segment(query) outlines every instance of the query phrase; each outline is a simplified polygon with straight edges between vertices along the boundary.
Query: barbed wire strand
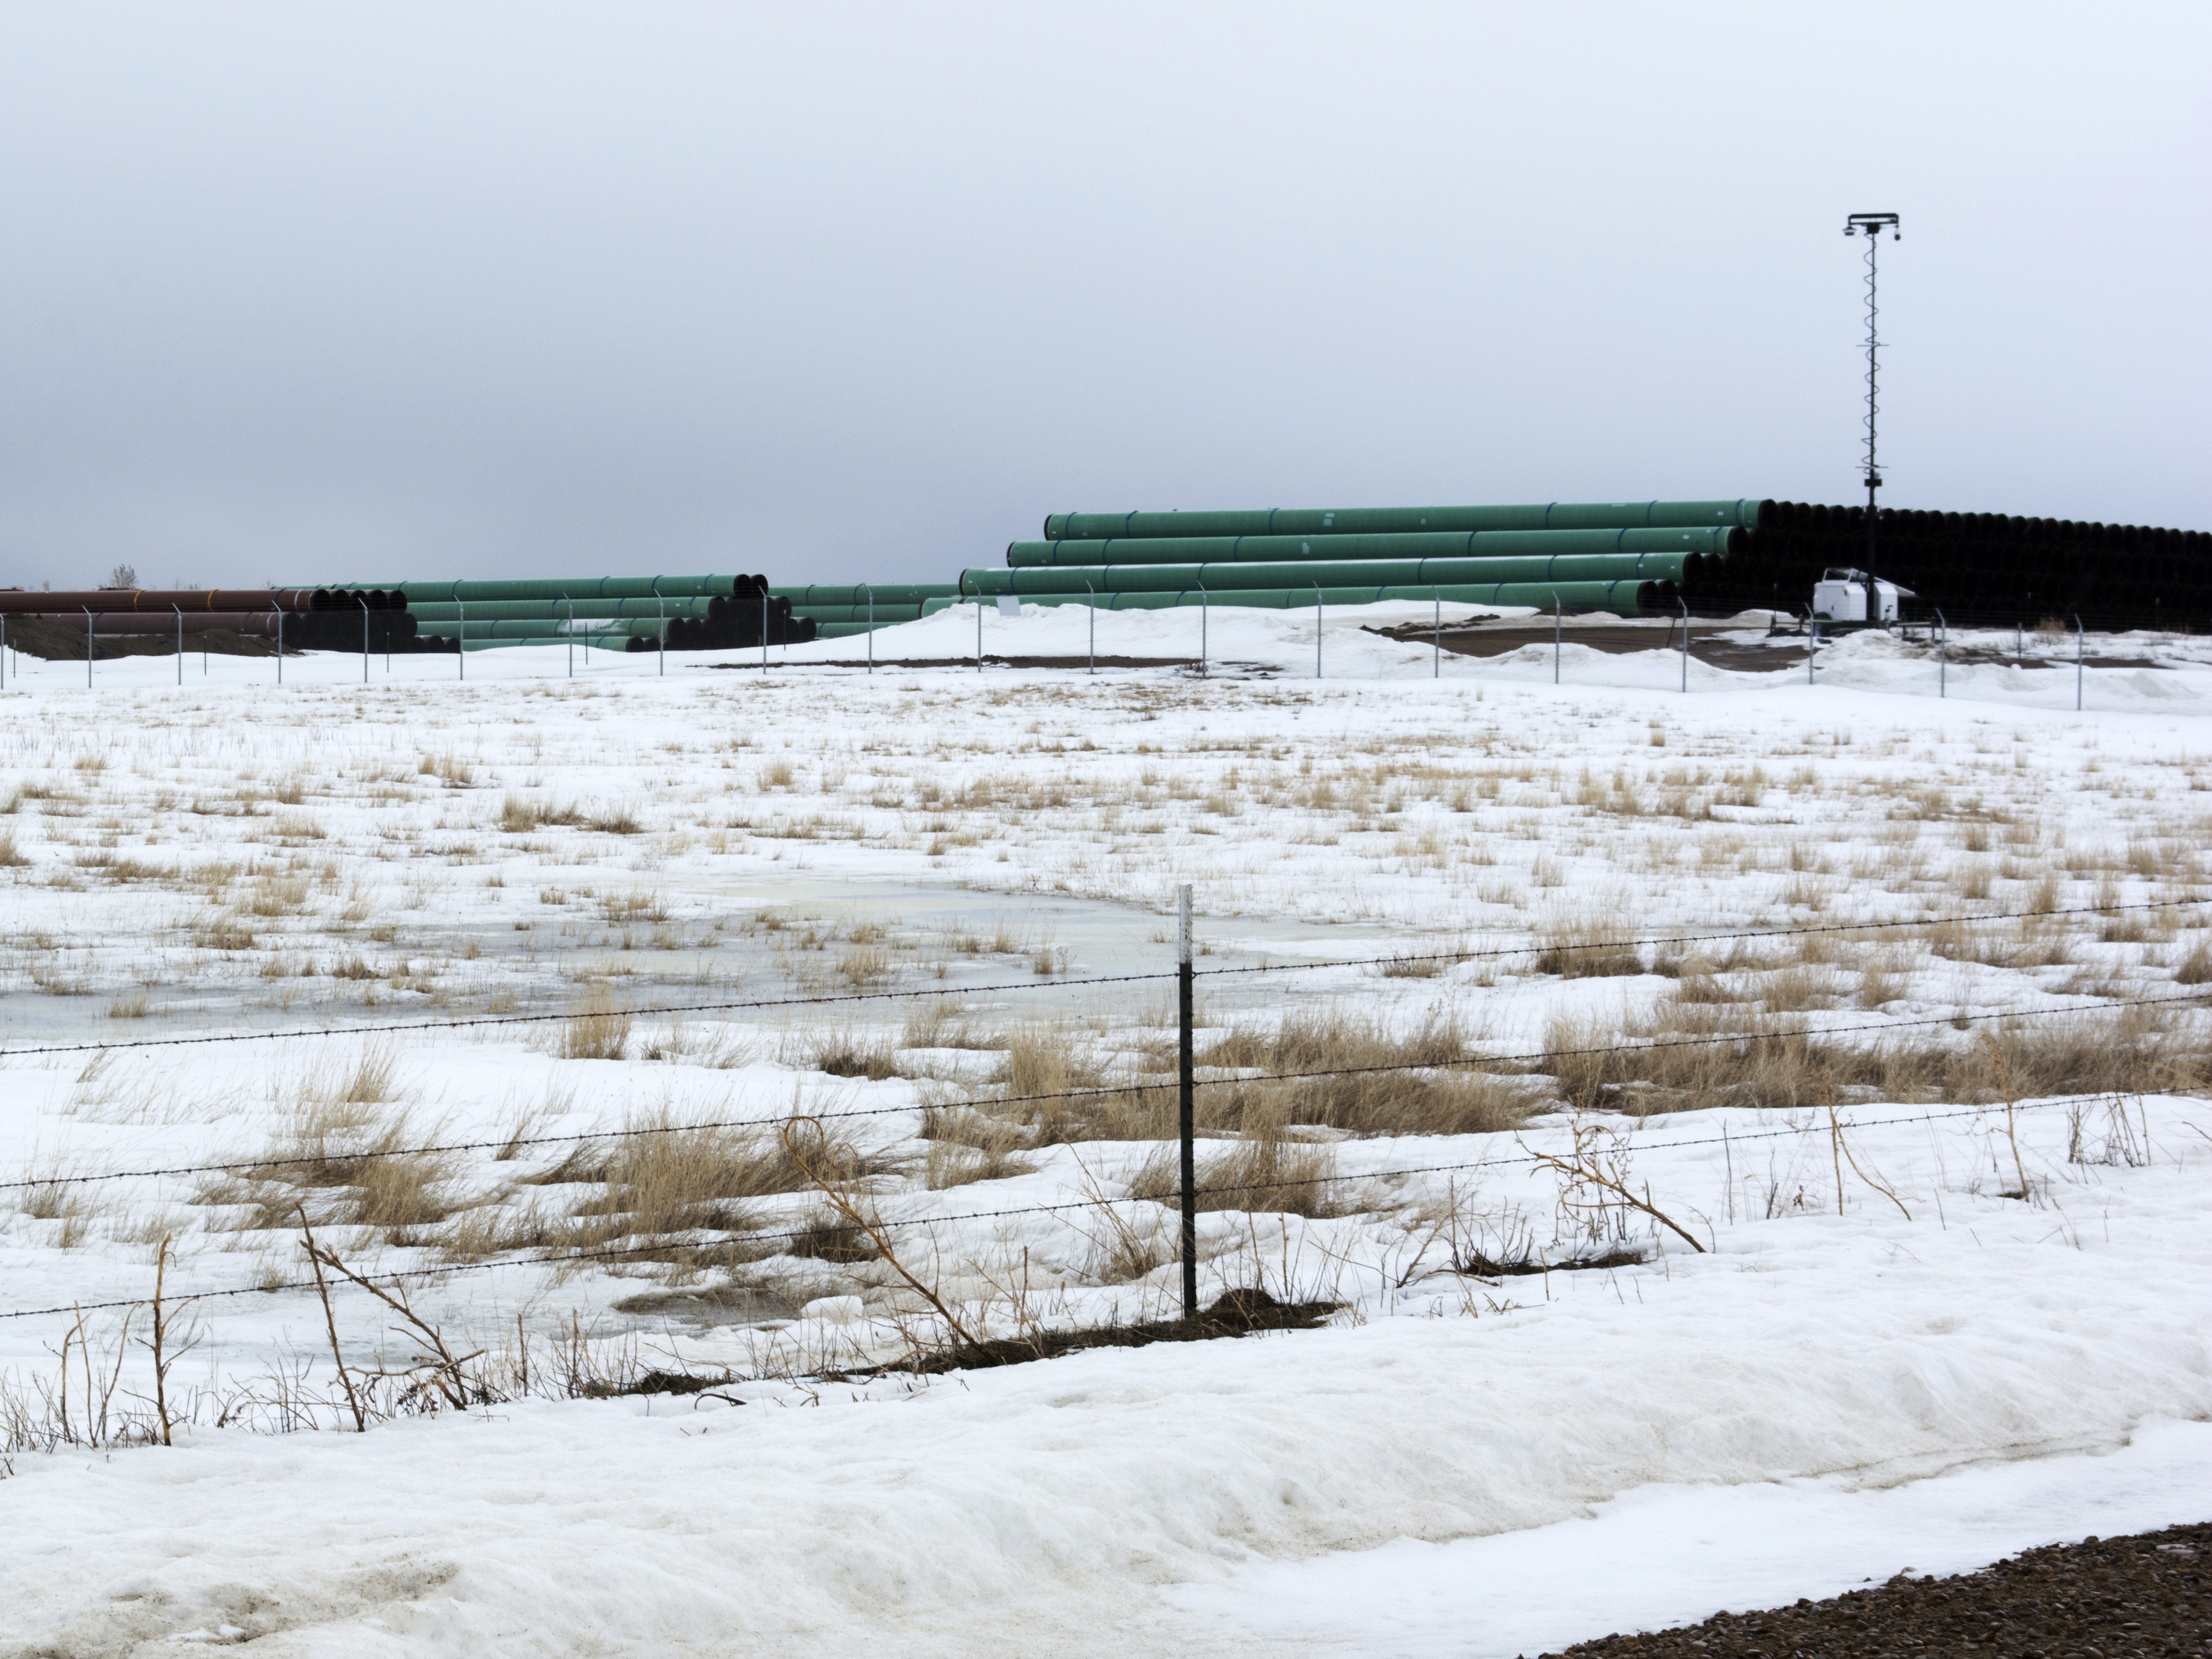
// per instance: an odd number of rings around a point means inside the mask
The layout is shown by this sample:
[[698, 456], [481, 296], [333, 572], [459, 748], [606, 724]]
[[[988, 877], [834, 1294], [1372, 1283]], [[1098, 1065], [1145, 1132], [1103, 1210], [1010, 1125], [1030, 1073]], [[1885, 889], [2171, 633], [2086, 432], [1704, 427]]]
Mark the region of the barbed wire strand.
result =
[[[76, 1175], [57, 1173], [0, 1182], [0, 1191], [51, 1188], [120, 1180], [232, 1173], [394, 1158], [690, 1133], [726, 1129], [763, 1128], [794, 1119], [829, 1121], [1100, 1098], [1178, 1090], [1178, 1079], [1101, 1085], [1083, 1089], [789, 1115], [787, 1118], [750, 1117], [583, 1131], [570, 1133], [386, 1147]], [[2009, 1020], [2094, 1013], [2154, 1006], [2202, 1006], [2212, 999], [2209, 990], [2182, 995], [2098, 1001], [2055, 1008], [2012, 1009], [1841, 1026], [1714, 1033], [1693, 1036], [1350, 1066], [1194, 1079], [1194, 1088], [1227, 1087], [1486, 1066], [1540, 1066], [1547, 1061], [1682, 1048], [1874, 1034]]]
[[[2183, 908], [2212, 902], [2212, 898], [2179, 898], [2118, 904], [1747, 930], [1711, 933], [1540, 943], [1468, 951], [1393, 955], [1297, 963], [1266, 963], [1193, 969], [1194, 977], [1322, 971], [1421, 962], [1463, 962], [1565, 952], [1681, 946], [1890, 929], [1923, 928]], [[447, 1030], [563, 1022], [580, 1017], [573, 1011], [474, 1016], [444, 1020], [411, 1021], [32, 1046], [0, 1049], [0, 1063], [19, 1057]], [[607, 1011], [632, 1018], [823, 1006], [1170, 981], [1177, 975], [1170, 969], [1121, 975], [1043, 978], [972, 986], [656, 1006]]]
[[[794, 1229], [733, 1233], [705, 1243], [688, 1246], [661, 1239], [612, 1250], [585, 1250], [555, 1255], [432, 1266], [363, 1276], [361, 1282], [392, 1285], [519, 1267], [556, 1267], [663, 1255], [685, 1249], [703, 1252], [720, 1246], [799, 1238], [819, 1232], [819, 1225]], [[1194, 1196], [1363, 1182], [1546, 1162], [1548, 1154], [1526, 1153], [1511, 1157], [1195, 1188]], [[872, 1224], [886, 1231], [1109, 1207], [1114, 1204], [1154, 1202], [1128, 1195], [1116, 1200], [1102, 1196], [1048, 1204], [893, 1220], [871, 1218]], [[1643, 1150], [1660, 1152], [1819, 1133], [1820, 1125], [1644, 1143]], [[325, 1288], [309, 1279], [181, 1294], [164, 1299], [180, 1309], [186, 1304]], [[2005, 1109], [1999, 1102], [1941, 1113], [1924, 1112], [1888, 1119], [1848, 1121], [1841, 1127], [1853, 1130], [1982, 1117]], [[0, 1322], [147, 1306], [148, 1298], [137, 1297], [0, 1312]], [[2013, 1111], [2039, 1110], [2109, 1097], [2113, 1091], [2100, 1091], [2017, 1103]]]

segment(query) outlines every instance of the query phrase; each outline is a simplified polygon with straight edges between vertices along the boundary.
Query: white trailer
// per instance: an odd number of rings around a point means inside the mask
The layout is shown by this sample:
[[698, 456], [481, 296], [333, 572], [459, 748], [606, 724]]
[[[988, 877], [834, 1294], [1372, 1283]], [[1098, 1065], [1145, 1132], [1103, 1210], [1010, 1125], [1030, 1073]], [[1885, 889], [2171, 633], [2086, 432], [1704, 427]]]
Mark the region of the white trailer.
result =
[[1913, 591], [1855, 568], [1830, 568], [1815, 585], [1811, 611], [1815, 621], [1829, 623], [1883, 627], [1902, 620], [1900, 601], [1917, 597]]

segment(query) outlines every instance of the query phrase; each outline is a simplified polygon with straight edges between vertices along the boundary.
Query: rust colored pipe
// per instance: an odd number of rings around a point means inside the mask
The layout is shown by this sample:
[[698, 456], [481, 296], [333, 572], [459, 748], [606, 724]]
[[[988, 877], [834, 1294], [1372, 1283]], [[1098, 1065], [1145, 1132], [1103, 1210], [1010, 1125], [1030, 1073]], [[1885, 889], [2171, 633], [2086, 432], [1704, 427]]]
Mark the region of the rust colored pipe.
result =
[[[188, 631], [228, 630], [246, 635], [274, 637], [276, 611], [264, 609], [258, 611], [195, 611], [178, 607], [161, 615], [149, 611], [113, 612], [96, 606], [82, 607], [66, 617], [57, 611], [55, 619], [81, 622], [88, 610], [98, 619], [98, 631], [102, 637], [171, 633], [178, 628], [181, 611], [182, 625]], [[10, 611], [12, 615], [41, 616], [47, 613]]]
[[129, 615], [135, 612], [239, 613], [277, 610], [302, 614], [313, 609], [314, 590], [112, 590], [69, 592], [0, 591], [0, 615], [83, 614], [87, 610], [103, 616]]

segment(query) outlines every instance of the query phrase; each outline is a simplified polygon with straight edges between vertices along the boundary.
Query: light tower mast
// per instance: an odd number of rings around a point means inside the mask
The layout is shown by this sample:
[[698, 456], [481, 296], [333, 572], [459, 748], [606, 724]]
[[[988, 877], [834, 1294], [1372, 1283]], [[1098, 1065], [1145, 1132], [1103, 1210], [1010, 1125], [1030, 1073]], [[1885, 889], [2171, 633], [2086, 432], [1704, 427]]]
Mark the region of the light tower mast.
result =
[[1867, 569], [1869, 580], [1875, 574], [1877, 524], [1876, 492], [1883, 482], [1878, 471], [1876, 446], [1878, 323], [1877, 286], [1877, 252], [1880, 235], [1886, 228], [1894, 240], [1901, 239], [1899, 215], [1893, 213], [1855, 213], [1849, 216], [1844, 234], [1849, 236], [1863, 234], [1866, 239], [1867, 352], [1864, 482], [1867, 490]]

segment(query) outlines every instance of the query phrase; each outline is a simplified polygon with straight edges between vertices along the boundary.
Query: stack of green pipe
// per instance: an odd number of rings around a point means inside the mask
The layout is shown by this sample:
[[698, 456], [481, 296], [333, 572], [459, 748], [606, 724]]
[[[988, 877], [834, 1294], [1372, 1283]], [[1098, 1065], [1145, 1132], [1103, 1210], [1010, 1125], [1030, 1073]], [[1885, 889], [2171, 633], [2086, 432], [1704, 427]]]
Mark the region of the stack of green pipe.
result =
[[[817, 622], [815, 638], [819, 639], [835, 639], [863, 635], [873, 631], [868, 622], [864, 621]], [[879, 618], [874, 625], [875, 629], [884, 628], [896, 621], [910, 621], [917, 619], [912, 613], [889, 620]]]
[[795, 614], [811, 614], [813, 606], [851, 606], [865, 611], [872, 594], [877, 606], [902, 604], [915, 605], [933, 598], [957, 597], [958, 588], [956, 583], [886, 583], [879, 584], [817, 585], [800, 586], [770, 586], [769, 596], [791, 601]]
[[854, 623], [885, 626], [917, 618], [921, 613], [922, 600], [896, 603], [882, 603], [872, 607], [865, 605], [793, 605], [793, 616], [810, 617], [820, 623]]
[[1237, 603], [1237, 592], [1379, 586], [1425, 588], [1433, 586], [1513, 586], [1542, 589], [1598, 582], [1620, 583], [1679, 580], [1685, 556], [1680, 552], [1514, 558], [1430, 558], [1154, 565], [1104, 565], [1007, 569], [981, 568], [963, 572], [963, 586], [969, 594], [981, 596], [1200, 591], [1222, 594], [1222, 603]]
[[1010, 544], [1005, 571], [963, 571], [963, 592], [988, 596], [1117, 595], [1116, 606], [1206, 603], [1271, 605], [1279, 603], [1360, 603], [1374, 597], [1417, 600], [1440, 588], [1462, 603], [1609, 609], [1632, 614], [1654, 596], [1647, 583], [1679, 584], [1689, 558], [1724, 559], [1742, 544], [1746, 532], [1773, 519], [1774, 504], [1759, 498], [1727, 500], [1460, 507], [1052, 514], [1044, 522], [1045, 540]]
[[[467, 641], [507, 641], [566, 637], [558, 619], [532, 618], [480, 621], [471, 615], [465, 623], [459, 620], [429, 620], [418, 623], [419, 637], [464, 640]], [[574, 637], [654, 638], [661, 632], [661, 623], [653, 618], [635, 619], [594, 619], [587, 623], [580, 619], [574, 632]]]
[[1207, 512], [1069, 513], [1049, 515], [1043, 525], [1047, 540], [1353, 534], [1685, 527], [1753, 528], [1773, 514], [1772, 502], [1746, 498], [1729, 501], [1561, 503], [1511, 506], [1328, 509], [1258, 509]]
[[536, 621], [550, 623], [610, 619], [706, 619], [710, 614], [711, 599], [694, 597], [664, 599], [490, 600], [470, 602], [410, 602], [408, 610], [421, 623], [499, 621]]
[[1550, 558], [1609, 556], [1620, 559], [1655, 554], [1726, 556], [1742, 532], [1737, 529], [1678, 529], [1473, 532], [1299, 536], [1296, 535], [1089, 539], [1012, 543], [1005, 562], [1013, 568], [1119, 566], [1133, 564], [1292, 563], [1442, 558], [1519, 559], [1541, 575], [1541, 562]]
[[628, 652], [630, 635], [586, 635], [580, 633], [574, 635], [507, 637], [489, 639], [470, 639], [462, 642], [462, 649], [471, 652], [523, 647], [542, 646], [562, 647], [573, 645], [587, 648]]
[[[1409, 601], [1549, 608], [1556, 602], [1565, 611], [1605, 610], [1625, 615], [1637, 611], [1638, 580], [1569, 581], [1543, 584], [1486, 584], [1385, 585], [1231, 589], [1168, 588], [1115, 592], [1098, 591], [1095, 599], [1082, 592], [1024, 592], [1021, 603], [1045, 605], [1093, 605], [1101, 610], [1117, 611], [1196, 607], [1203, 605], [1294, 610], [1315, 605], [1345, 606], [1392, 601]], [[924, 614], [934, 614], [963, 603], [951, 598], [925, 601]]]
[[928, 599], [957, 597], [957, 583], [886, 583], [879, 584], [817, 585], [770, 588], [771, 596], [789, 600], [793, 617], [814, 621], [818, 638], [837, 638], [867, 633], [871, 627], [882, 628], [917, 619]]

